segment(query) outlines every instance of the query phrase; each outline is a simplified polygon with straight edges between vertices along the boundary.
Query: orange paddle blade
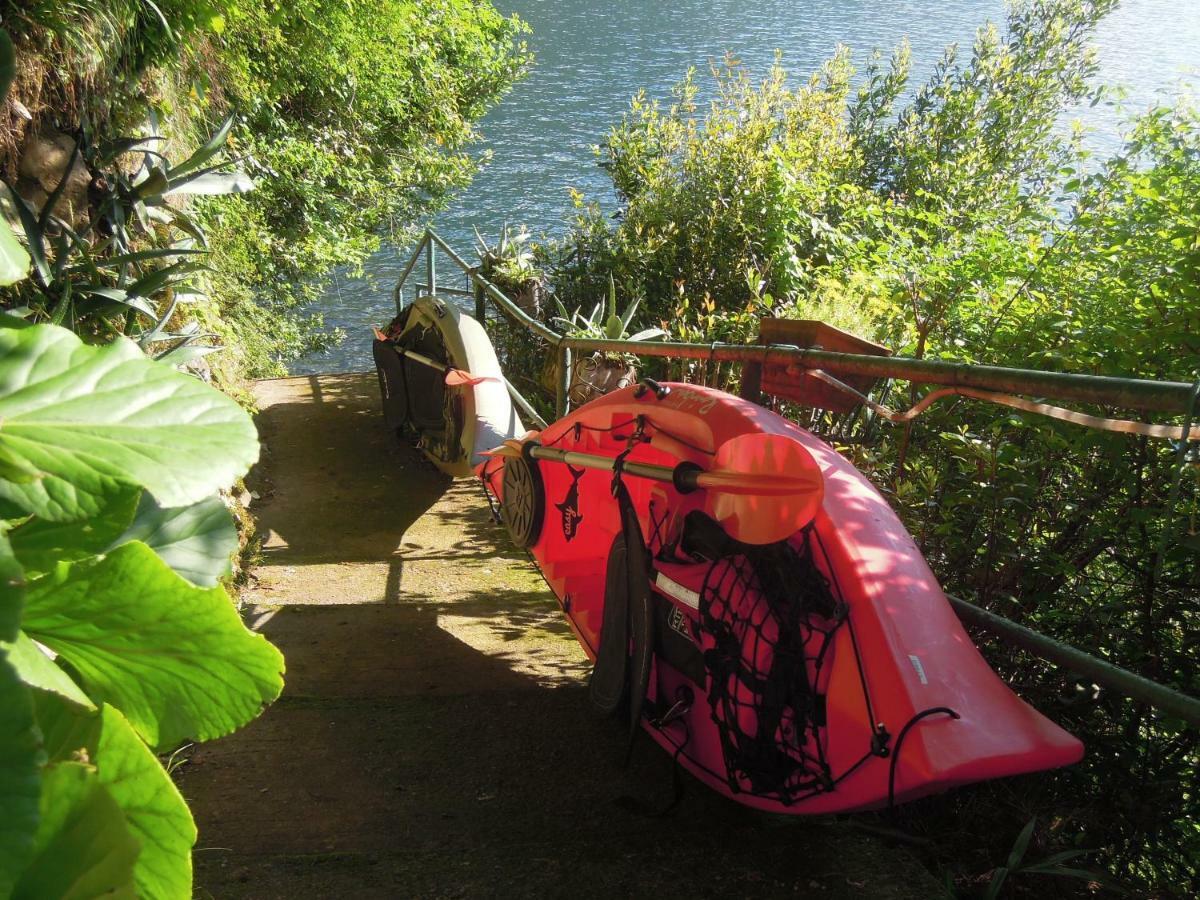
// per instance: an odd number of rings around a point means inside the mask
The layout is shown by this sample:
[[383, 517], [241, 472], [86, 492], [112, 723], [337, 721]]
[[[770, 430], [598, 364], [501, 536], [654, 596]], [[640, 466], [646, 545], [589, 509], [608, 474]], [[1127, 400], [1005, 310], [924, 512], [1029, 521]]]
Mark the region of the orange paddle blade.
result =
[[444, 381], [447, 386], [452, 387], [474, 386], [486, 381], [495, 381], [500, 380], [493, 376], [474, 376], [470, 373], [464, 370], [453, 368], [446, 372]]
[[718, 448], [712, 469], [697, 478], [697, 485], [706, 488], [704, 509], [736, 539], [750, 544], [766, 544], [782, 540], [811, 522], [820, 507], [823, 497], [823, 480], [820, 468], [809, 452], [795, 439], [785, 435], [750, 433], [731, 438]]

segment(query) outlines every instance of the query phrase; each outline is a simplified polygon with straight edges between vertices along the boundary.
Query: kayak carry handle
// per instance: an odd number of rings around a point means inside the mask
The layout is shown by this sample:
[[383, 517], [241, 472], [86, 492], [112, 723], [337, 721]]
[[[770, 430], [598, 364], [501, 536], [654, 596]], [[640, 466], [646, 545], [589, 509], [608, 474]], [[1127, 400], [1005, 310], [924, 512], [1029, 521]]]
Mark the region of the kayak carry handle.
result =
[[655, 380], [650, 378], [642, 378], [639, 382], [633, 393], [634, 399], [639, 399], [644, 396], [647, 390], [653, 391], [655, 398], [661, 400], [668, 396], [671, 392], [671, 388], [661, 384]]

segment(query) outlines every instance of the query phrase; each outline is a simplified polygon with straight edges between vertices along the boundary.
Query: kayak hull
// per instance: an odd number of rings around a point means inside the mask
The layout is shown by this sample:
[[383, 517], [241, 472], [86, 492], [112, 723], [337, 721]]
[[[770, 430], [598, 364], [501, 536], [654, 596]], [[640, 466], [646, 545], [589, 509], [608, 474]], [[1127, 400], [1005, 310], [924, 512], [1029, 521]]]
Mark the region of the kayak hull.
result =
[[[914, 541], [879, 492], [843, 457], [815, 436], [759, 406], [708, 388], [677, 384], [663, 397], [629, 388], [597, 399], [546, 429], [536, 439], [543, 446], [613, 457], [625, 450], [640, 418], [645, 434], [665, 437], [640, 443], [625, 457], [628, 462], [712, 468], [726, 442], [751, 434], [779, 435], [800, 446], [819, 469], [824, 490], [810, 522], [783, 541], [790, 577], [800, 595], [826, 596], [824, 610], [786, 626], [788, 599], [763, 607], [768, 577], [751, 546], [719, 561], [686, 551], [690, 530], [718, 507], [704, 491], [681, 493], [675, 486], [628, 475], [621, 477], [652, 560], [649, 575], [658, 625], [641, 727], [690, 773], [713, 789], [750, 807], [777, 813], [818, 814], [882, 807], [974, 782], [1068, 765], [1081, 759], [1083, 744], [1019, 699], [986, 663], [958, 620]], [[608, 550], [622, 530], [611, 473], [544, 460], [522, 460], [538, 469], [541, 527], [529, 546], [584, 650], [594, 661], [601, 646]], [[795, 657], [788, 677], [806, 684], [797, 701], [781, 715], [722, 668], [731, 635], [740, 635], [742, 659], [731, 665], [781, 672], [785, 651]], [[477, 468], [487, 487], [504, 503], [505, 457], [494, 457]], [[776, 507], [751, 500], [742, 508], [743, 526], [756, 515], [772, 516]], [[776, 740], [783, 751], [764, 754], [763, 735]]]

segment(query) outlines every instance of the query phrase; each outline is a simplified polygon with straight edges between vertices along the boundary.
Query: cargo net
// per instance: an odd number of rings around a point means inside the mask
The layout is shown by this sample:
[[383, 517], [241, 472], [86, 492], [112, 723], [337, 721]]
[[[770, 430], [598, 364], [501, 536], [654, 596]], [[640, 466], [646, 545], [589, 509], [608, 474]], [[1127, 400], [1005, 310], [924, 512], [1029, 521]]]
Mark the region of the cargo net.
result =
[[710, 681], [709, 701], [722, 744], [730, 790], [773, 799], [786, 805], [833, 788], [835, 782], [825, 758], [822, 734], [825, 724], [824, 696], [818, 693], [822, 667], [834, 634], [846, 617], [845, 608], [813, 558], [814, 535], [811, 526], [794, 539], [764, 546], [738, 544], [710, 565], [700, 595], [703, 658]]

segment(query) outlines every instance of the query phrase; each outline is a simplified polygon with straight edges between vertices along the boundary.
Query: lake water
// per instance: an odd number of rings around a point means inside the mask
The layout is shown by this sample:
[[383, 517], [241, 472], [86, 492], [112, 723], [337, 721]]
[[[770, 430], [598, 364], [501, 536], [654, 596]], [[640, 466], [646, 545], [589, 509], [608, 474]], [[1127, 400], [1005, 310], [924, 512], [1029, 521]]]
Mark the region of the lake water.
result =
[[[612, 203], [609, 183], [595, 163], [592, 150], [624, 112], [632, 94], [644, 87], [651, 96], [665, 98], [691, 65], [703, 71], [729, 51], [753, 72], [766, 70], [778, 49], [789, 72], [806, 77], [843, 42], [861, 64], [875, 47], [887, 52], [905, 36], [912, 46], [913, 84], [921, 83], [949, 42], [968, 52], [976, 28], [988, 20], [1003, 22], [1002, 0], [574, 0], [496, 0], [500, 9], [518, 14], [533, 27], [528, 40], [537, 57], [535, 68], [481, 123], [484, 143], [494, 158], [456, 202], [434, 220], [434, 227], [469, 261], [475, 261], [473, 228], [494, 239], [504, 222], [527, 224], [534, 233], [559, 231], [569, 205], [567, 188], [578, 187], [589, 197]], [[1197, 87], [1200, 67], [1200, 0], [1126, 0], [1101, 26], [1097, 39], [1103, 81], [1127, 86], [1126, 110], [1144, 109], [1159, 94], [1176, 90], [1182, 81]], [[363, 278], [337, 277], [321, 303], [327, 325], [344, 329], [348, 336], [339, 348], [292, 363], [294, 374], [370, 369], [370, 326], [384, 324], [392, 317], [391, 289], [411, 251], [410, 247], [385, 246], [369, 260]], [[1088, 145], [1102, 153], [1115, 147], [1122, 113], [1106, 104], [1076, 114], [1093, 130]], [[450, 275], [448, 260], [439, 271]]]

